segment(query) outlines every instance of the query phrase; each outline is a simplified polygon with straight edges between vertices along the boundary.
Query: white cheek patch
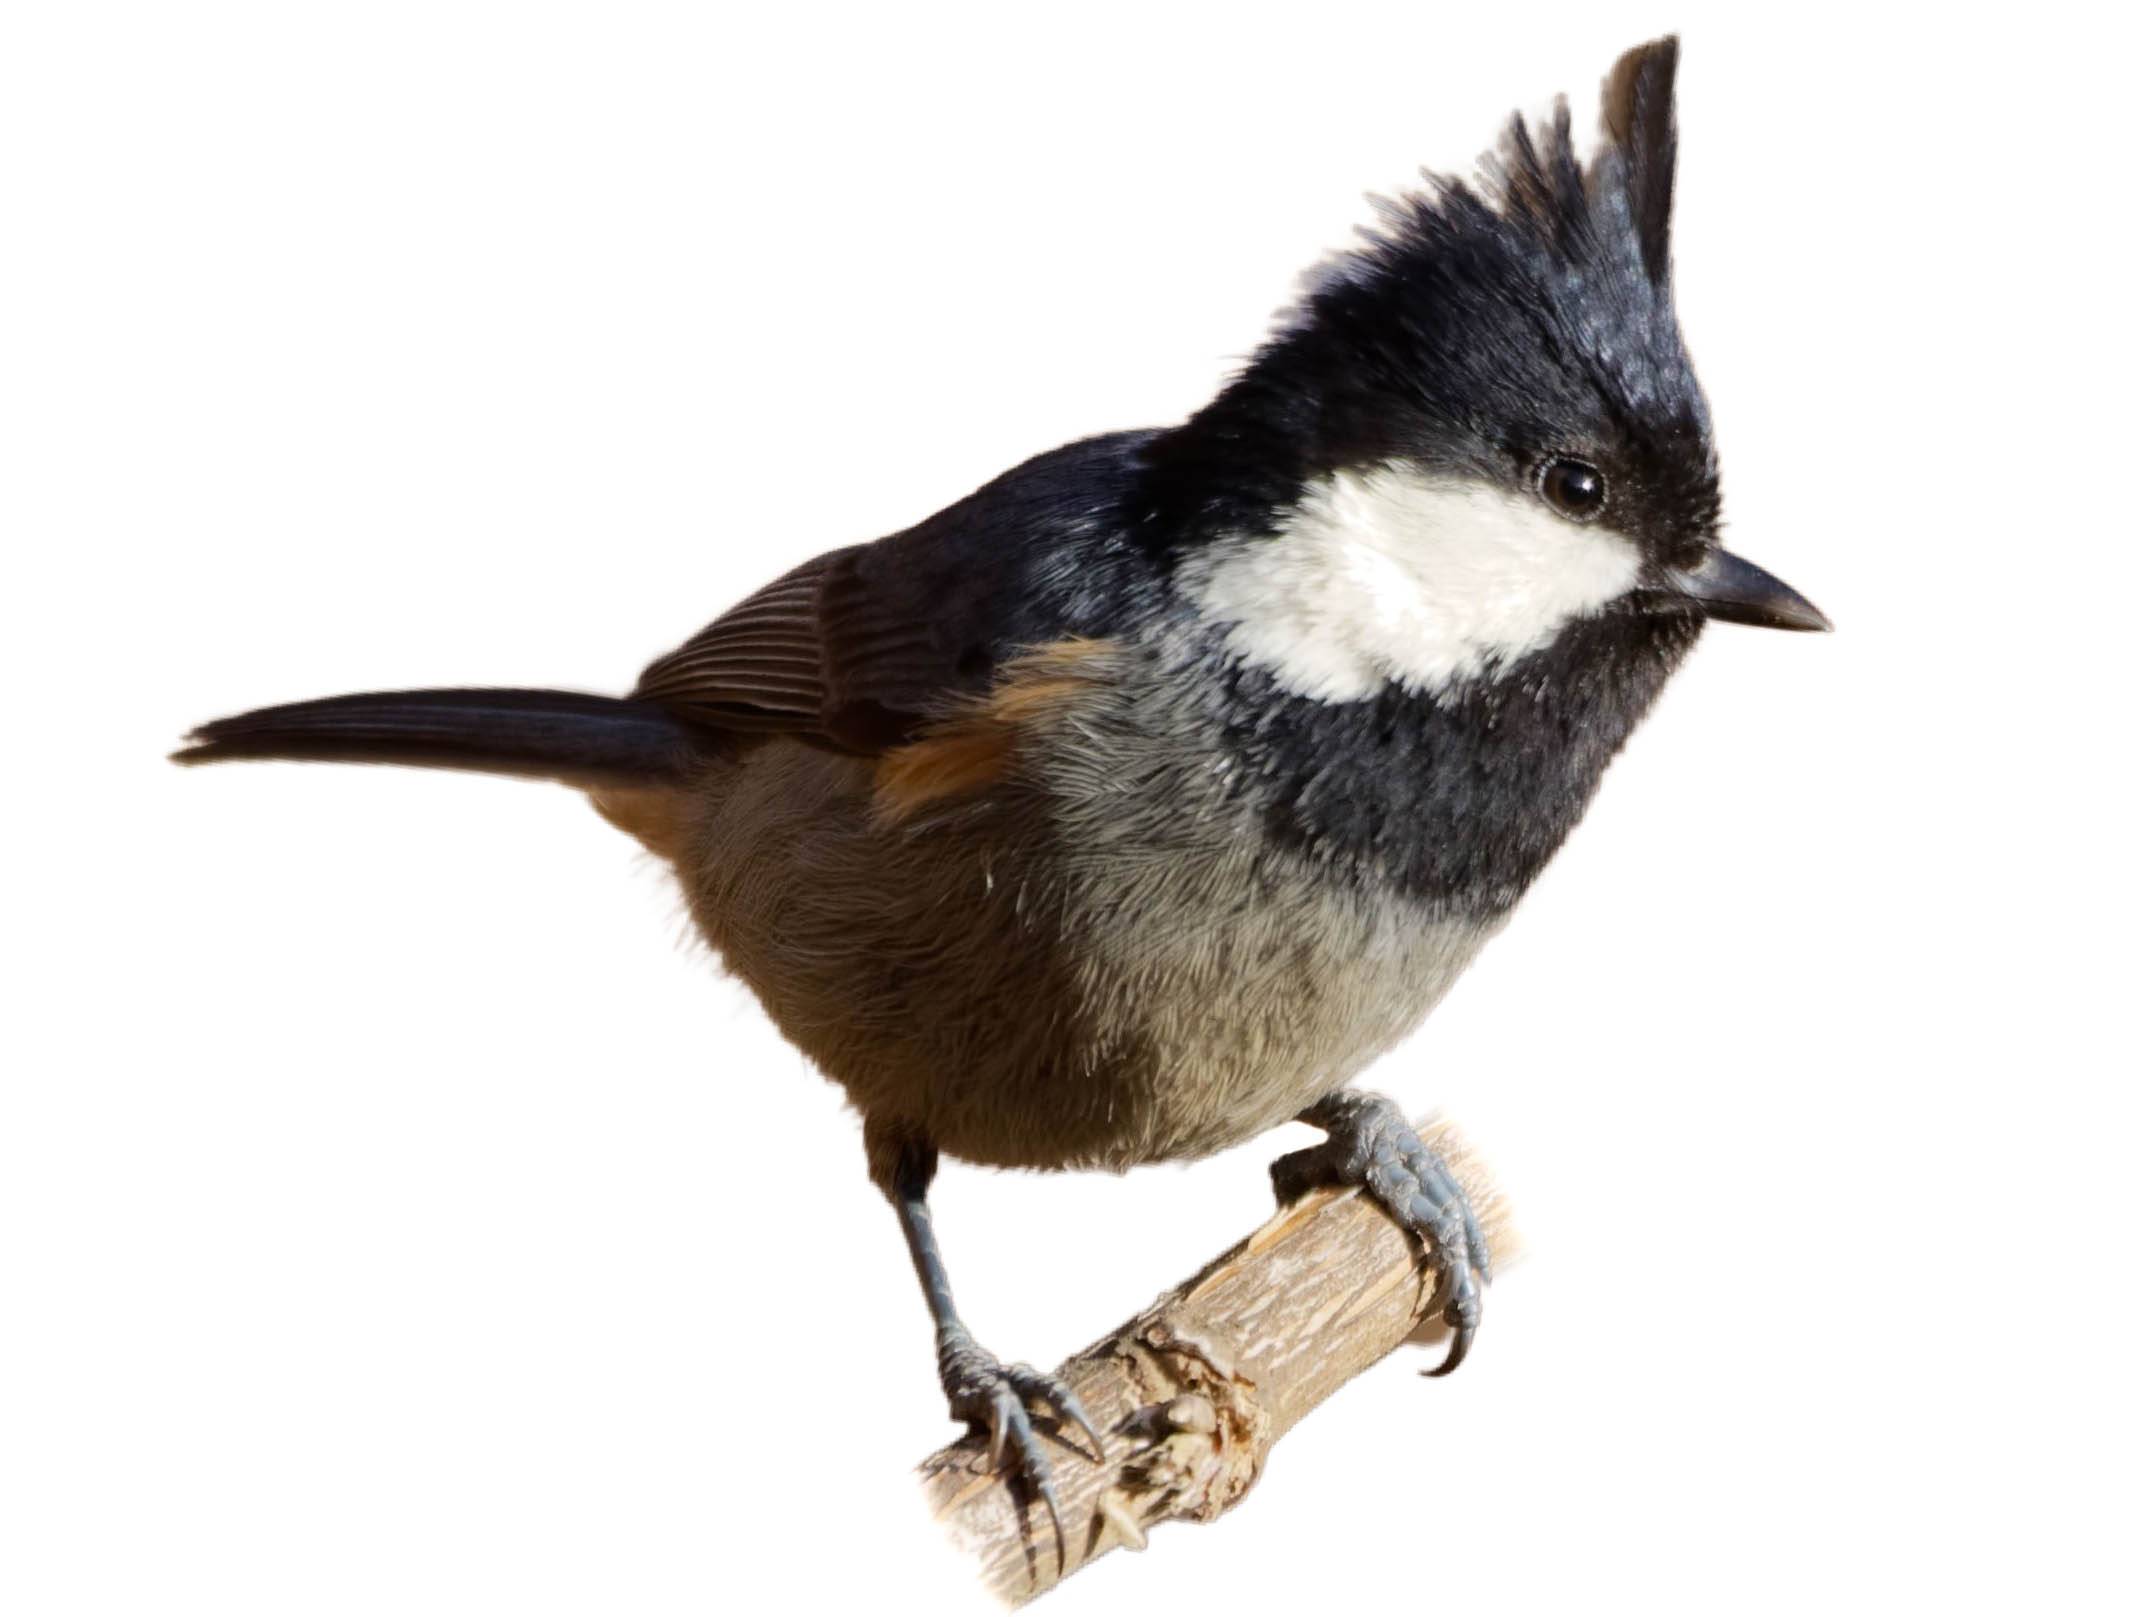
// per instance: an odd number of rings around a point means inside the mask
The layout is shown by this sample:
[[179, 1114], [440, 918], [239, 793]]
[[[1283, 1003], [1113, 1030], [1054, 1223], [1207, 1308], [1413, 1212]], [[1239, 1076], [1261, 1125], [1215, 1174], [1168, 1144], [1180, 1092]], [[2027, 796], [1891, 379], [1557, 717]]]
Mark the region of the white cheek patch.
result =
[[1504, 666], [1550, 643], [1567, 624], [1612, 602], [1636, 584], [1642, 556], [1631, 542], [1606, 530], [1566, 521], [1529, 494], [1511, 493], [1481, 482], [1441, 480], [1403, 466], [1335, 474], [1309, 487], [1277, 536], [1222, 540], [1190, 555], [1178, 571], [1177, 583], [1208, 620], [1229, 624], [1229, 647], [1300, 695], [1333, 702], [1367, 699], [1390, 681], [1434, 693], [1455, 680]]

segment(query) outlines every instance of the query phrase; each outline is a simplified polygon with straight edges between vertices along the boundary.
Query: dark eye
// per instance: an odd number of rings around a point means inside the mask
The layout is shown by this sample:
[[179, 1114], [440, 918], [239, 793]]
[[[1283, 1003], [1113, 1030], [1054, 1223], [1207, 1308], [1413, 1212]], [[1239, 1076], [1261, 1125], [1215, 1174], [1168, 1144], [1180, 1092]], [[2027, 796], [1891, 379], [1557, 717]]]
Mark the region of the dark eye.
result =
[[1559, 513], [1570, 518], [1582, 520], [1592, 517], [1605, 504], [1606, 488], [1602, 475], [1596, 468], [1584, 461], [1560, 457], [1546, 463], [1539, 474], [1539, 485], [1542, 496]]

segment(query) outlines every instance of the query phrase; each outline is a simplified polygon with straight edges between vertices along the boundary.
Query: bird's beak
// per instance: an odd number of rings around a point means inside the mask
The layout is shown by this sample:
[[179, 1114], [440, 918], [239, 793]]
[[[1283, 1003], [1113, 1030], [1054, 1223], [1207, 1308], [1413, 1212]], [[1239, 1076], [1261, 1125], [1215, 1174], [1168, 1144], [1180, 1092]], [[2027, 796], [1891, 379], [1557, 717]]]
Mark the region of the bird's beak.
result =
[[1700, 564], [1688, 569], [1670, 569], [1665, 576], [1670, 595], [1687, 601], [1710, 618], [1739, 624], [1799, 631], [1828, 631], [1832, 623], [1819, 609], [1786, 584], [1754, 564], [1717, 547]]

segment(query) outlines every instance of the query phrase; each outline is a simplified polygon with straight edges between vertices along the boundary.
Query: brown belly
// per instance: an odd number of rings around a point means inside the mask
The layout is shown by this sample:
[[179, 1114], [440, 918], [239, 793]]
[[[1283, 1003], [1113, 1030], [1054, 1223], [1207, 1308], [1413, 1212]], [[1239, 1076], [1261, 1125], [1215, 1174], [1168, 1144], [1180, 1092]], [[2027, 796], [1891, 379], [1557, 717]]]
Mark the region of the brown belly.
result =
[[875, 812], [871, 765], [777, 742], [714, 769], [696, 793], [673, 857], [700, 928], [789, 1039], [845, 1091], [867, 1119], [915, 1132], [957, 1157], [1004, 1167], [1116, 1167], [1209, 1154], [1283, 1121], [1358, 1071], [1422, 1020], [1488, 933], [1398, 900], [1354, 898], [1266, 845], [1253, 828], [1189, 802], [1133, 820], [1130, 802], [1106, 794], [1095, 819], [1030, 784], [1007, 782], [898, 824]]

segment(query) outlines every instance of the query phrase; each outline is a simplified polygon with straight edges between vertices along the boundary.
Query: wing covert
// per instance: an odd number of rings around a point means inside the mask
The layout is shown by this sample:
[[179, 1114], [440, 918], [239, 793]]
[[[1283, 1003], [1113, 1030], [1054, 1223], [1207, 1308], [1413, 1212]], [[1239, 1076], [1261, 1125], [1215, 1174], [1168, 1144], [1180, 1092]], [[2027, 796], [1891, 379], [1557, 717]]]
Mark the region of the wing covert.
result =
[[750, 732], [782, 732], [846, 751], [873, 753], [903, 740], [956, 695], [987, 687], [995, 659], [985, 634], [977, 646], [969, 635], [993, 600], [950, 581], [937, 556], [889, 540], [825, 553], [757, 590], [678, 649], [647, 667], [632, 695], [715, 727]]
[[820, 555], [765, 585], [645, 671], [632, 695], [716, 728], [789, 735], [845, 751], [873, 754], [910, 738], [960, 697], [988, 689], [1000, 664], [1018, 652], [1070, 637], [1110, 633], [1123, 622], [1146, 566], [1124, 538], [1118, 513], [1139, 452], [1155, 434], [1136, 431], [1083, 440], [1025, 462], [910, 530]]
[[686, 716], [722, 727], [755, 730], [792, 730], [820, 726], [825, 702], [824, 654], [818, 609], [821, 586], [839, 552], [832, 552], [805, 563], [756, 591], [675, 650], [646, 667], [631, 697], [658, 702]]

